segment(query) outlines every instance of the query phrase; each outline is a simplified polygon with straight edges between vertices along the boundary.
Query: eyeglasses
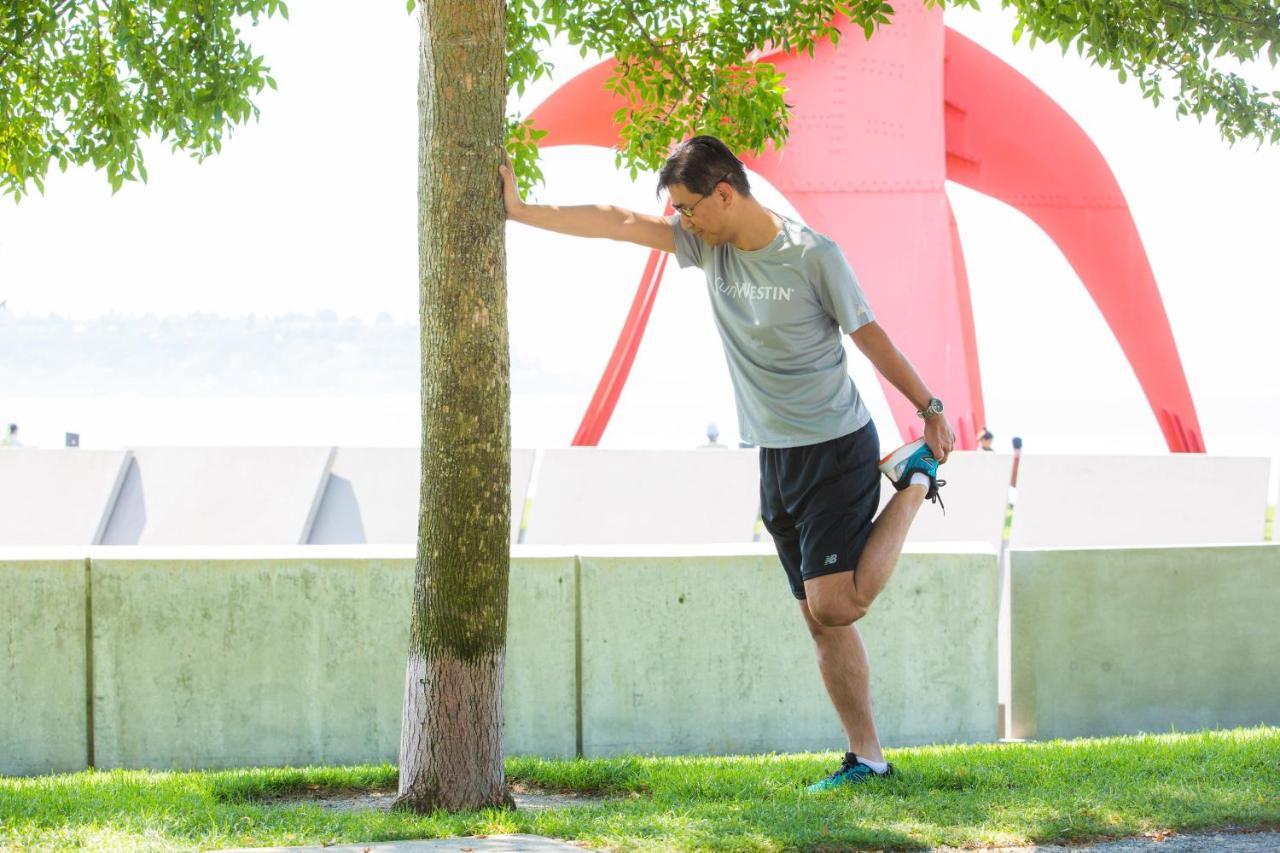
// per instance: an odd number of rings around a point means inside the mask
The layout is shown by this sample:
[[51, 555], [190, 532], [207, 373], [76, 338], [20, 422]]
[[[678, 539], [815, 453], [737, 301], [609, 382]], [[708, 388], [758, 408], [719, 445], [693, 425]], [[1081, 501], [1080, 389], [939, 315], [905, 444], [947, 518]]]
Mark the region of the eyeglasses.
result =
[[[684, 218], [692, 218], [696, 208], [701, 202], [712, 194], [710, 193], [704, 195], [691, 206], [673, 205], [673, 209]], [[726, 174], [714, 182], [712, 187], [713, 191], [717, 185], [732, 176], [732, 172]]]

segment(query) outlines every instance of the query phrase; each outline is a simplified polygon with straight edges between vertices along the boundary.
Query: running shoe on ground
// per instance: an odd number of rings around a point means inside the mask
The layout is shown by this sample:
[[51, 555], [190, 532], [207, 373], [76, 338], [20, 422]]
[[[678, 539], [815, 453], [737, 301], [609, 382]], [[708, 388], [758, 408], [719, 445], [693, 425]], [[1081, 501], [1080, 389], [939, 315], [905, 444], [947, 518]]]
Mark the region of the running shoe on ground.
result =
[[807, 787], [806, 792], [818, 792], [854, 784], [860, 784], [874, 779], [888, 777], [894, 774], [893, 765], [889, 763], [884, 773], [879, 773], [860, 761], [854, 753], [848, 752], [845, 756], [841, 767], [828, 777]]

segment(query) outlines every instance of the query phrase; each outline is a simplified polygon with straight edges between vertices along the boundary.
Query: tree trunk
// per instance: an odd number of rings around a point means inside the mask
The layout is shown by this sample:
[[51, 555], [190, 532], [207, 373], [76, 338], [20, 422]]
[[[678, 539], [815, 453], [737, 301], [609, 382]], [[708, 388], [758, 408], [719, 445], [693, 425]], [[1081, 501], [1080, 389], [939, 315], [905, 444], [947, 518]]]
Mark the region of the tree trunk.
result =
[[419, 200], [422, 443], [420, 507], [414, 597], [404, 699], [397, 808], [423, 812], [513, 805], [503, 775], [501, 702], [508, 591], [510, 488], [509, 364], [506, 309], [505, 220], [497, 168], [502, 159], [506, 101], [504, 5], [498, 0], [429, 0], [421, 8]]

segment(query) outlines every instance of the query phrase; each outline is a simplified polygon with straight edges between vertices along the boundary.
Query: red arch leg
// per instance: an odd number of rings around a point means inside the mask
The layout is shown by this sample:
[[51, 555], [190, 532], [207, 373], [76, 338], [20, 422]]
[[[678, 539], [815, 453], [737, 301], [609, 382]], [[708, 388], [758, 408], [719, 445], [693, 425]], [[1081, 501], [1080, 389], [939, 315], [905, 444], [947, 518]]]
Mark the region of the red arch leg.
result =
[[[616, 64], [610, 58], [574, 77], [559, 88], [528, 117], [548, 134], [539, 142], [542, 147], [573, 144], [613, 147], [618, 141], [618, 129], [610, 118], [623, 102], [617, 95], [604, 89], [602, 85]], [[632, 366], [654, 304], [667, 260], [667, 252], [651, 251], [637, 288], [637, 292], [612, 353], [572, 442], [572, 446], [594, 446], [598, 444], [611, 418]], [[664, 214], [669, 216], [672, 211], [668, 205]]]
[[[658, 290], [669, 254], [652, 249], [640, 281], [636, 295], [611, 356], [572, 443], [573, 446], [596, 446], [611, 418], [641, 342]], [[673, 211], [668, 204], [664, 215], [669, 215]]]
[[963, 360], [967, 370], [968, 413], [973, 422], [966, 422], [963, 413], [953, 425], [957, 435], [956, 449], [972, 450], [977, 448], [977, 431], [986, 424], [986, 420], [971, 298], [962, 248], [955, 217], [948, 200], [947, 207], [952, 258], [953, 284], [957, 297], [960, 343], [963, 350]]
[[1163, 304], [1129, 209], [1104, 159], [1082, 129], [1034, 84], [974, 42], [947, 29], [945, 74], [947, 178], [1009, 203], [1030, 217], [1055, 241], [1082, 280], [1132, 366], [1171, 451], [1204, 452], [1202, 434]]

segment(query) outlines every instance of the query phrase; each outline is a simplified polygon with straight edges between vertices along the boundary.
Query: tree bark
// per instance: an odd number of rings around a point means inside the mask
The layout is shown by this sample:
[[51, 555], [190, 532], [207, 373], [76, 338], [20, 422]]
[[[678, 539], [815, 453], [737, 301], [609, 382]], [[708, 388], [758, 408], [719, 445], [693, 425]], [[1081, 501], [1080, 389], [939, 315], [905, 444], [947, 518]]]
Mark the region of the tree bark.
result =
[[421, 812], [514, 806], [503, 777], [501, 704], [508, 592], [510, 488], [509, 358], [506, 307], [505, 220], [497, 168], [502, 160], [506, 97], [504, 8], [501, 0], [429, 0], [421, 7], [419, 197], [422, 444], [420, 506], [414, 596], [404, 699], [397, 808]]

